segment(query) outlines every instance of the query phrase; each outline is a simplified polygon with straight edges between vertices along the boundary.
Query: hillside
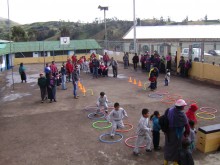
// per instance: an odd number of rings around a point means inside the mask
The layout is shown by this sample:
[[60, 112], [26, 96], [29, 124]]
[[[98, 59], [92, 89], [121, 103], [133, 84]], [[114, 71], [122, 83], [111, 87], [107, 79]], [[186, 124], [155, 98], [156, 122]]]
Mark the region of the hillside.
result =
[[[18, 23], [11, 21], [11, 39], [14, 41], [32, 41], [53, 40], [58, 40], [62, 36], [70, 36], [71, 39], [88, 39], [105, 40], [105, 26], [103, 20], [96, 20], [91, 23], [71, 22], [60, 21], [38, 22], [30, 24], [20, 25]], [[118, 41], [122, 40], [123, 35], [133, 26], [133, 21], [129, 21], [119, 20], [116, 18], [106, 19], [107, 29], [107, 39], [113, 41]], [[181, 22], [174, 22], [170, 20], [164, 20], [163, 18], [159, 19], [149, 19], [143, 20], [137, 19], [137, 25], [142, 26], [150, 26], [173, 25], [191, 25], [195, 24], [199, 25], [204, 24], [219, 24], [219, 20], [193, 21], [184, 20]], [[0, 17], [0, 39], [8, 40], [8, 20]]]

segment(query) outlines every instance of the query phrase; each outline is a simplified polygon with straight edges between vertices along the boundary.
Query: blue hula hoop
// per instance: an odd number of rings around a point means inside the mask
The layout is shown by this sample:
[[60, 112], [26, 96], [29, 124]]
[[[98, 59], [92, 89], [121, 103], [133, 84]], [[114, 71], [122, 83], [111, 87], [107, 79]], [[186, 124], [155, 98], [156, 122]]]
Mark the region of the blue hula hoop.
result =
[[97, 113], [102, 115], [100, 116], [95, 117], [97, 116], [95, 116], [96, 112], [93, 112], [88, 114], [88, 118], [93, 119], [98, 119], [105, 118], [105, 114], [103, 113]]
[[117, 140], [113, 141], [111, 141], [103, 140], [102, 137], [108, 135], [110, 136], [110, 133], [103, 133], [105, 134], [101, 134], [99, 137], [99, 139], [101, 142], [110, 144], [119, 142], [123, 139], [123, 135], [119, 133], [115, 133], [115, 135], [119, 135], [121, 138]]

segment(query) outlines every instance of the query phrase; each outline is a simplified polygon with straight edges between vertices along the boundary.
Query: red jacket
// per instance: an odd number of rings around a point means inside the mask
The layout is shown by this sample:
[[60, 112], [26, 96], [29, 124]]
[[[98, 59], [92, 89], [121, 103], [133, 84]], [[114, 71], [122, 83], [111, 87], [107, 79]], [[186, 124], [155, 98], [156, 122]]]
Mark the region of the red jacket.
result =
[[110, 60], [108, 55], [106, 53], [103, 57], [103, 61], [107, 61], [106, 62]]
[[74, 54], [72, 57], [72, 62], [75, 63], [77, 62], [77, 58]]
[[73, 66], [69, 60], [66, 64], [66, 69], [68, 73], [72, 73], [73, 71]]

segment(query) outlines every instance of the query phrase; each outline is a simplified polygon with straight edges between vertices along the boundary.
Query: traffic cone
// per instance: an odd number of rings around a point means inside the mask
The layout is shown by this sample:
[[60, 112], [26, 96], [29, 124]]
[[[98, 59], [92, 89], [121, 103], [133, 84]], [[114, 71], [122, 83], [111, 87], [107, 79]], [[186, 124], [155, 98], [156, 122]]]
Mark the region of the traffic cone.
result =
[[128, 83], [129, 82], [131, 82], [132, 84], [132, 80], [130, 76]]
[[78, 88], [82, 91], [84, 86], [82, 85]]
[[133, 84], [135, 84], [136, 86], [137, 83], [135, 78]]
[[86, 92], [86, 90], [84, 86], [83, 87], [82, 91], [84, 96], [85, 96]]
[[78, 87], [82, 86], [81, 82], [79, 80], [78, 85]]
[[140, 80], [139, 79], [138, 86], [138, 87], [142, 87], [142, 84]]

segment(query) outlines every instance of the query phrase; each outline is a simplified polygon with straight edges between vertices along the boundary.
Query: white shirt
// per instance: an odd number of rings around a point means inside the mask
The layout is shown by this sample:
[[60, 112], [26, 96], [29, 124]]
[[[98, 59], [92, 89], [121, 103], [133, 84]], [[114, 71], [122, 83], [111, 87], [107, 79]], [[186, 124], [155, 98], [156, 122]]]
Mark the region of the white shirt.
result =
[[128, 117], [126, 111], [122, 108], [118, 108], [120, 109], [116, 111], [115, 109], [111, 111], [109, 115], [108, 116], [108, 121], [119, 121], [123, 119], [124, 117]]
[[103, 105], [108, 102], [107, 96], [105, 95], [102, 97], [100, 96], [97, 101], [97, 105]]
[[139, 121], [137, 131], [137, 135], [146, 135], [144, 134], [150, 133], [151, 130], [149, 122], [149, 118], [146, 118], [142, 116]]

